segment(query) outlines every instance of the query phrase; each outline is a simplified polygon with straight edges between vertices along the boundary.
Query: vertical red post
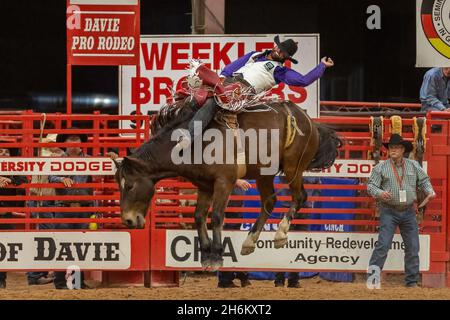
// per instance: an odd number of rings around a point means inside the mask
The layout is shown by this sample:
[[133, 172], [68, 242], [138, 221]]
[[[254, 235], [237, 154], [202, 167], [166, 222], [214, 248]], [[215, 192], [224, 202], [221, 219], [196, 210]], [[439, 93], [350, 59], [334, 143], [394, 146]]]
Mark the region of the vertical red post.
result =
[[72, 112], [72, 66], [71, 64], [67, 64], [67, 72], [66, 96], [66, 112], [67, 114], [71, 114]]

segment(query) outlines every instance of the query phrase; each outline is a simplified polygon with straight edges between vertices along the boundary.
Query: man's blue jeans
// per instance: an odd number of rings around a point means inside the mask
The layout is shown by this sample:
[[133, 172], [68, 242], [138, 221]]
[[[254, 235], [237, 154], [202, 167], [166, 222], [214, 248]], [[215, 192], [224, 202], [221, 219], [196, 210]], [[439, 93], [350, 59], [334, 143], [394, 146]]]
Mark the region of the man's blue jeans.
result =
[[[49, 273], [46, 271], [33, 272], [27, 272], [27, 279], [29, 284], [33, 284], [37, 281], [42, 277], [46, 277]], [[46, 200], [38, 204], [38, 201], [28, 201], [28, 207], [38, 207], [38, 205], [41, 207], [54, 207], [54, 201]], [[32, 212], [31, 215], [34, 218], [44, 218], [48, 219], [50, 218], [54, 218], [54, 212]], [[51, 223], [42, 223], [38, 225], [38, 229], [42, 230], [45, 229], [54, 229], [54, 225]]]
[[405, 257], [404, 261], [405, 265], [405, 283], [407, 284], [417, 283], [419, 279], [419, 239], [418, 226], [415, 211], [412, 207], [402, 212], [396, 211], [390, 208], [380, 207], [380, 227], [378, 241], [370, 259], [369, 265], [375, 265], [382, 269], [386, 260], [388, 252], [391, 246], [394, 234], [397, 226], [400, 228], [400, 232], [405, 245]]

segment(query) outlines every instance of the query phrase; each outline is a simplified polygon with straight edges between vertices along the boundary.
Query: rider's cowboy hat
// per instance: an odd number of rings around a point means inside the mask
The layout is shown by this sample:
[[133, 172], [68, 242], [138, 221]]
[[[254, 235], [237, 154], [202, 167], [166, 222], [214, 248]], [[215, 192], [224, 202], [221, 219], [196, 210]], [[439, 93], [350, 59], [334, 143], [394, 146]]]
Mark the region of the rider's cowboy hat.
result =
[[280, 42], [279, 35], [275, 36], [274, 41], [277, 46], [281, 51], [287, 55], [287, 59], [291, 61], [295, 64], [299, 62], [295, 59], [291, 57], [296, 53], [296, 52], [298, 48], [297, 42], [293, 42], [295, 41], [291, 39], [288, 39], [282, 42]]
[[405, 149], [405, 153], [411, 152], [413, 150], [413, 146], [411, 142], [403, 140], [403, 138], [398, 134], [392, 134], [388, 143], [383, 143], [383, 144], [387, 149], [389, 146], [390, 145], [403, 145]]
[[[62, 133], [57, 135], [56, 140], [57, 143], [64, 143], [67, 139], [68, 137], [73, 136], [78, 136], [80, 139], [82, 143], [84, 143], [88, 141], [88, 138], [86, 134], [80, 133]], [[73, 127], [68, 129], [73, 130], [75, 130], [80, 128]]]

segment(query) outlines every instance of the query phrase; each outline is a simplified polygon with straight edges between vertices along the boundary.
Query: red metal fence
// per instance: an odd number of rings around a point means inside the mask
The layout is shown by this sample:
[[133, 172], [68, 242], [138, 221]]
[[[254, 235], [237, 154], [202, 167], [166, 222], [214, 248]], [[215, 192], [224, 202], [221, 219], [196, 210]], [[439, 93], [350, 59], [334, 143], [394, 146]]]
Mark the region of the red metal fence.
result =
[[[83, 232], [125, 232], [130, 234], [131, 259], [129, 267], [125, 270], [105, 270], [100, 276], [106, 283], [127, 278], [128, 282], [143, 281], [148, 285], [178, 285], [178, 268], [166, 267], [166, 230], [193, 229], [193, 203], [196, 199], [195, 188], [189, 183], [176, 180], [164, 180], [157, 185], [158, 190], [152, 202], [145, 229], [139, 230], [128, 230], [121, 225], [118, 204], [119, 194], [112, 176], [95, 176], [93, 183], [76, 185], [81, 188], [90, 187], [94, 189], [94, 196], [78, 196], [80, 200], [96, 200], [96, 207], [86, 208], [6, 207], [0, 208], [0, 213], [15, 212], [14, 218], [0, 218], [0, 224], [13, 224], [16, 228], [4, 232], [45, 232], [35, 228], [40, 223], [97, 223], [96, 230], [83, 230]], [[54, 123], [54, 128], [42, 128], [44, 116], [40, 114], [27, 113], [20, 115], [0, 115], [0, 125], [2, 129], [0, 148], [20, 148], [22, 157], [33, 157], [37, 149], [43, 147], [64, 147], [64, 143], [39, 143], [39, 135], [83, 132], [89, 135], [89, 141], [80, 145], [86, 153], [96, 157], [103, 156], [112, 148], [122, 157], [149, 138], [149, 118], [144, 116], [74, 115], [46, 114], [46, 123]], [[427, 149], [424, 160], [428, 162], [428, 171], [438, 196], [430, 203], [424, 220], [421, 225], [421, 233], [430, 235], [430, 270], [423, 273], [423, 284], [430, 286], [450, 286], [449, 257], [450, 239], [449, 235], [450, 223], [447, 218], [448, 198], [450, 154], [450, 123], [447, 112], [428, 115], [427, 128]], [[372, 198], [366, 194], [365, 178], [360, 178], [356, 185], [307, 184], [305, 189], [314, 190], [348, 189], [357, 191], [357, 196], [340, 197], [311, 196], [308, 200], [314, 202], [353, 202], [355, 209], [304, 208], [299, 212], [307, 218], [294, 220], [292, 224], [315, 225], [340, 224], [353, 226], [356, 233], [375, 233], [377, 222]], [[345, 141], [340, 154], [340, 159], [366, 160], [371, 149], [369, 126], [370, 120], [366, 117], [323, 117], [317, 121], [335, 126]], [[63, 196], [31, 196], [29, 189], [33, 187], [63, 188], [63, 184], [37, 184], [27, 183], [13, 188], [24, 188], [27, 194], [22, 197], [1, 196], [0, 200], [6, 201], [11, 200], [69, 200]], [[30, 213], [41, 211], [81, 212], [97, 212], [97, 218], [83, 219], [79, 218], [47, 219], [32, 218]], [[311, 219], [306, 214], [350, 214], [354, 214], [355, 218], [351, 220], [327, 219]], [[403, 119], [403, 137], [413, 140], [412, 119]], [[118, 129], [120, 120], [135, 120], [138, 124], [135, 129]], [[258, 207], [229, 207], [226, 212], [260, 212]], [[385, 142], [390, 134], [389, 119], [385, 119], [383, 137]], [[226, 219], [224, 223], [251, 223], [254, 219]], [[231, 200], [257, 200], [257, 196], [232, 196]], [[69, 123], [90, 129], [63, 129]], [[278, 201], [288, 201], [290, 197], [280, 196]], [[276, 208], [273, 212], [284, 212], [285, 208]], [[269, 219], [268, 223], [279, 223], [278, 219]], [[51, 230], [51, 232], [69, 232], [66, 230]], [[0, 270], [14, 270], [2, 267], [0, 261]], [[200, 265], [192, 269], [200, 271]], [[277, 184], [277, 189], [286, 185]]]

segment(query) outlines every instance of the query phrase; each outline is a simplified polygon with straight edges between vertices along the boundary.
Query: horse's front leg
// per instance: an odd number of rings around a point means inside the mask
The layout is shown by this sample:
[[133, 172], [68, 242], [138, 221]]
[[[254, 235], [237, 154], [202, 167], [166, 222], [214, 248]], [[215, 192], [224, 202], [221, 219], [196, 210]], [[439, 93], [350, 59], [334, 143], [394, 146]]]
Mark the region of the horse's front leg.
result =
[[260, 193], [261, 205], [261, 212], [257, 219], [256, 223], [252, 227], [245, 240], [242, 245], [241, 251], [241, 255], [247, 255], [253, 253], [256, 247], [256, 243], [259, 238], [261, 232], [267, 219], [272, 212], [275, 204], [277, 200], [274, 189], [273, 182], [273, 176], [265, 176], [260, 178], [256, 180], [257, 187]]
[[232, 191], [234, 184], [227, 180], [223, 179], [219, 179], [215, 181], [214, 189], [214, 193], [213, 210], [211, 218], [212, 219], [213, 237], [213, 242], [212, 242], [210, 259], [211, 263], [211, 271], [215, 271], [223, 266], [223, 254], [224, 250], [223, 246], [221, 233], [222, 231], [225, 211], [228, 201], [228, 199]]
[[194, 215], [195, 219], [196, 228], [198, 233], [200, 245], [201, 255], [201, 262], [203, 269], [209, 268], [211, 264], [210, 256], [211, 252], [211, 241], [208, 236], [207, 230], [206, 219], [208, 212], [212, 199], [212, 192], [199, 189], [198, 194], [197, 203]]

